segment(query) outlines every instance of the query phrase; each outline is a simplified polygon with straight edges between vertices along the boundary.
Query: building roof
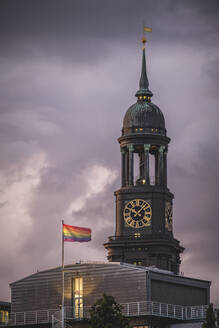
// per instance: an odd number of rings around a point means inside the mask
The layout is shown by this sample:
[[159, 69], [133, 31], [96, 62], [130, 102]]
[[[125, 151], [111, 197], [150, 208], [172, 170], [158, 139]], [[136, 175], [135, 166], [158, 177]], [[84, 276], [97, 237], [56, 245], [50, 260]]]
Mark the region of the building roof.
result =
[[[178, 280], [180, 279], [184, 281], [188, 281], [189, 280], [198, 282], [203, 283], [211, 284], [211, 282], [209, 281], [194, 278], [190, 277], [186, 277], [182, 274], [175, 274], [170, 271], [159, 269], [153, 266], [152, 267], [148, 267], [131, 264], [116, 262], [111, 262], [89, 261], [81, 261], [71, 264], [65, 265], [65, 271], [70, 273], [75, 271], [80, 268], [80, 269], [84, 268], [85, 271], [93, 269], [99, 270], [103, 269], [107, 267], [111, 267], [111, 269], [115, 268], [115, 270], [119, 270], [128, 269], [135, 271], [144, 271], [153, 274], [154, 276], [158, 275], [168, 277], [168, 276], [174, 278]], [[62, 268], [61, 266], [50, 269], [39, 271], [31, 275], [25, 277], [14, 282], [10, 283], [10, 288], [17, 284], [24, 281], [31, 279], [39, 275], [50, 274], [50, 273], [61, 272]]]

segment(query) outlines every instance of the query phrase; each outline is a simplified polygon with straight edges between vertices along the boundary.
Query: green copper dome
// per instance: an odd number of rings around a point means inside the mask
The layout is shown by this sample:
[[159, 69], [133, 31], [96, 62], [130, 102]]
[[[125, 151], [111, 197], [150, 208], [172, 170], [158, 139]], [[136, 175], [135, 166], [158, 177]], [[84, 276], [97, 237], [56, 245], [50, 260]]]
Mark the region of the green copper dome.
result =
[[127, 135], [135, 133], [146, 133], [159, 134], [164, 136], [166, 135], [165, 122], [163, 114], [159, 107], [154, 104], [150, 102], [143, 101], [139, 101], [132, 105], [127, 111], [124, 118], [123, 123], [123, 135]]
[[138, 99], [137, 103], [133, 104], [127, 111], [124, 118], [123, 124], [122, 135], [127, 135], [139, 133], [148, 133], [161, 135], [166, 136], [165, 122], [163, 114], [159, 107], [152, 103], [151, 102], [151, 98], [153, 95], [149, 88], [149, 84], [147, 76], [146, 67], [145, 52], [145, 48], [143, 48], [142, 63], [141, 75], [139, 83], [139, 89], [135, 95]]

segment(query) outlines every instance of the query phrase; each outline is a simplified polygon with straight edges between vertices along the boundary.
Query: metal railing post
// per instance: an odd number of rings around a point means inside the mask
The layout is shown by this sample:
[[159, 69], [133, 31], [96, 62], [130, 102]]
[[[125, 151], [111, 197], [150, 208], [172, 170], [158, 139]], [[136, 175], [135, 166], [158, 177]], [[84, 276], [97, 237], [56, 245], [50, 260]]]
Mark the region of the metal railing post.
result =
[[35, 323], [37, 324], [38, 319], [37, 312], [36, 310], [35, 312]]
[[54, 328], [54, 314], [52, 314], [52, 328]]
[[194, 317], [194, 314], [193, 307], [191, 307], [191, 319], [195, 318]]
[[64, 306], [62, 306], [61, 313], [61, 328], [64, 328]]
[[23, 312], [23, 321], [25, 325], [26, 323], [26, 312]]
[[161, 317], [161, 303], [159, 303], [159, 314]]
[[202, 306], [201, 309], [201, 314], [203, 320], [204, 317], [204, 306]]
[[139, 302], [137, 303], [138, 307], [137, 305], [138, 311], [138, 315], [139, 317], [140, 310], [140, 306]]

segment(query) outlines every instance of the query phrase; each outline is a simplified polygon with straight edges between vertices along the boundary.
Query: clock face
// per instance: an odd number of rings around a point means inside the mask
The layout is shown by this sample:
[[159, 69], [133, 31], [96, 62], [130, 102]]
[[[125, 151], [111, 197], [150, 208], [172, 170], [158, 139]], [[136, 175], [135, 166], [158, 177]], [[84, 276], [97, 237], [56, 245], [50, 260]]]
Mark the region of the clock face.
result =
[[172, 204], [170, 202], [166, 202], [165, 213], [165, 226], [168, 231], [172, 231]]
[[127, 225], [133, 228], [141, 228], [151, 226], [152, 209], [150, 204], [144, 200], [140, 199], [134, 199], [126, 204], [123, 214], [124, 215], [124, 219]]

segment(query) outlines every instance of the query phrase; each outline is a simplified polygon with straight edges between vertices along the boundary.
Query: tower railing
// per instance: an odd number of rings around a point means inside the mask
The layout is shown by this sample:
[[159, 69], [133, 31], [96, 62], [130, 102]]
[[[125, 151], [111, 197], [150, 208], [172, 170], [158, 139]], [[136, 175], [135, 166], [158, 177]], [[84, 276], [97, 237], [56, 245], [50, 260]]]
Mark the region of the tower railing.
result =
[[109, 241], [123, 241], [131, 240], [129, 241], [142, 240], [155, 240], [153, 239], [160, 240], [176, 240], [174, 239], [173, 239], [172, 235], [166, 234], [154, 234], [154, 232], [152, 236], [151, 234], [145, 235], [147, 234], [141, 235], [131, 235], [113, 236], [109, 236]]

